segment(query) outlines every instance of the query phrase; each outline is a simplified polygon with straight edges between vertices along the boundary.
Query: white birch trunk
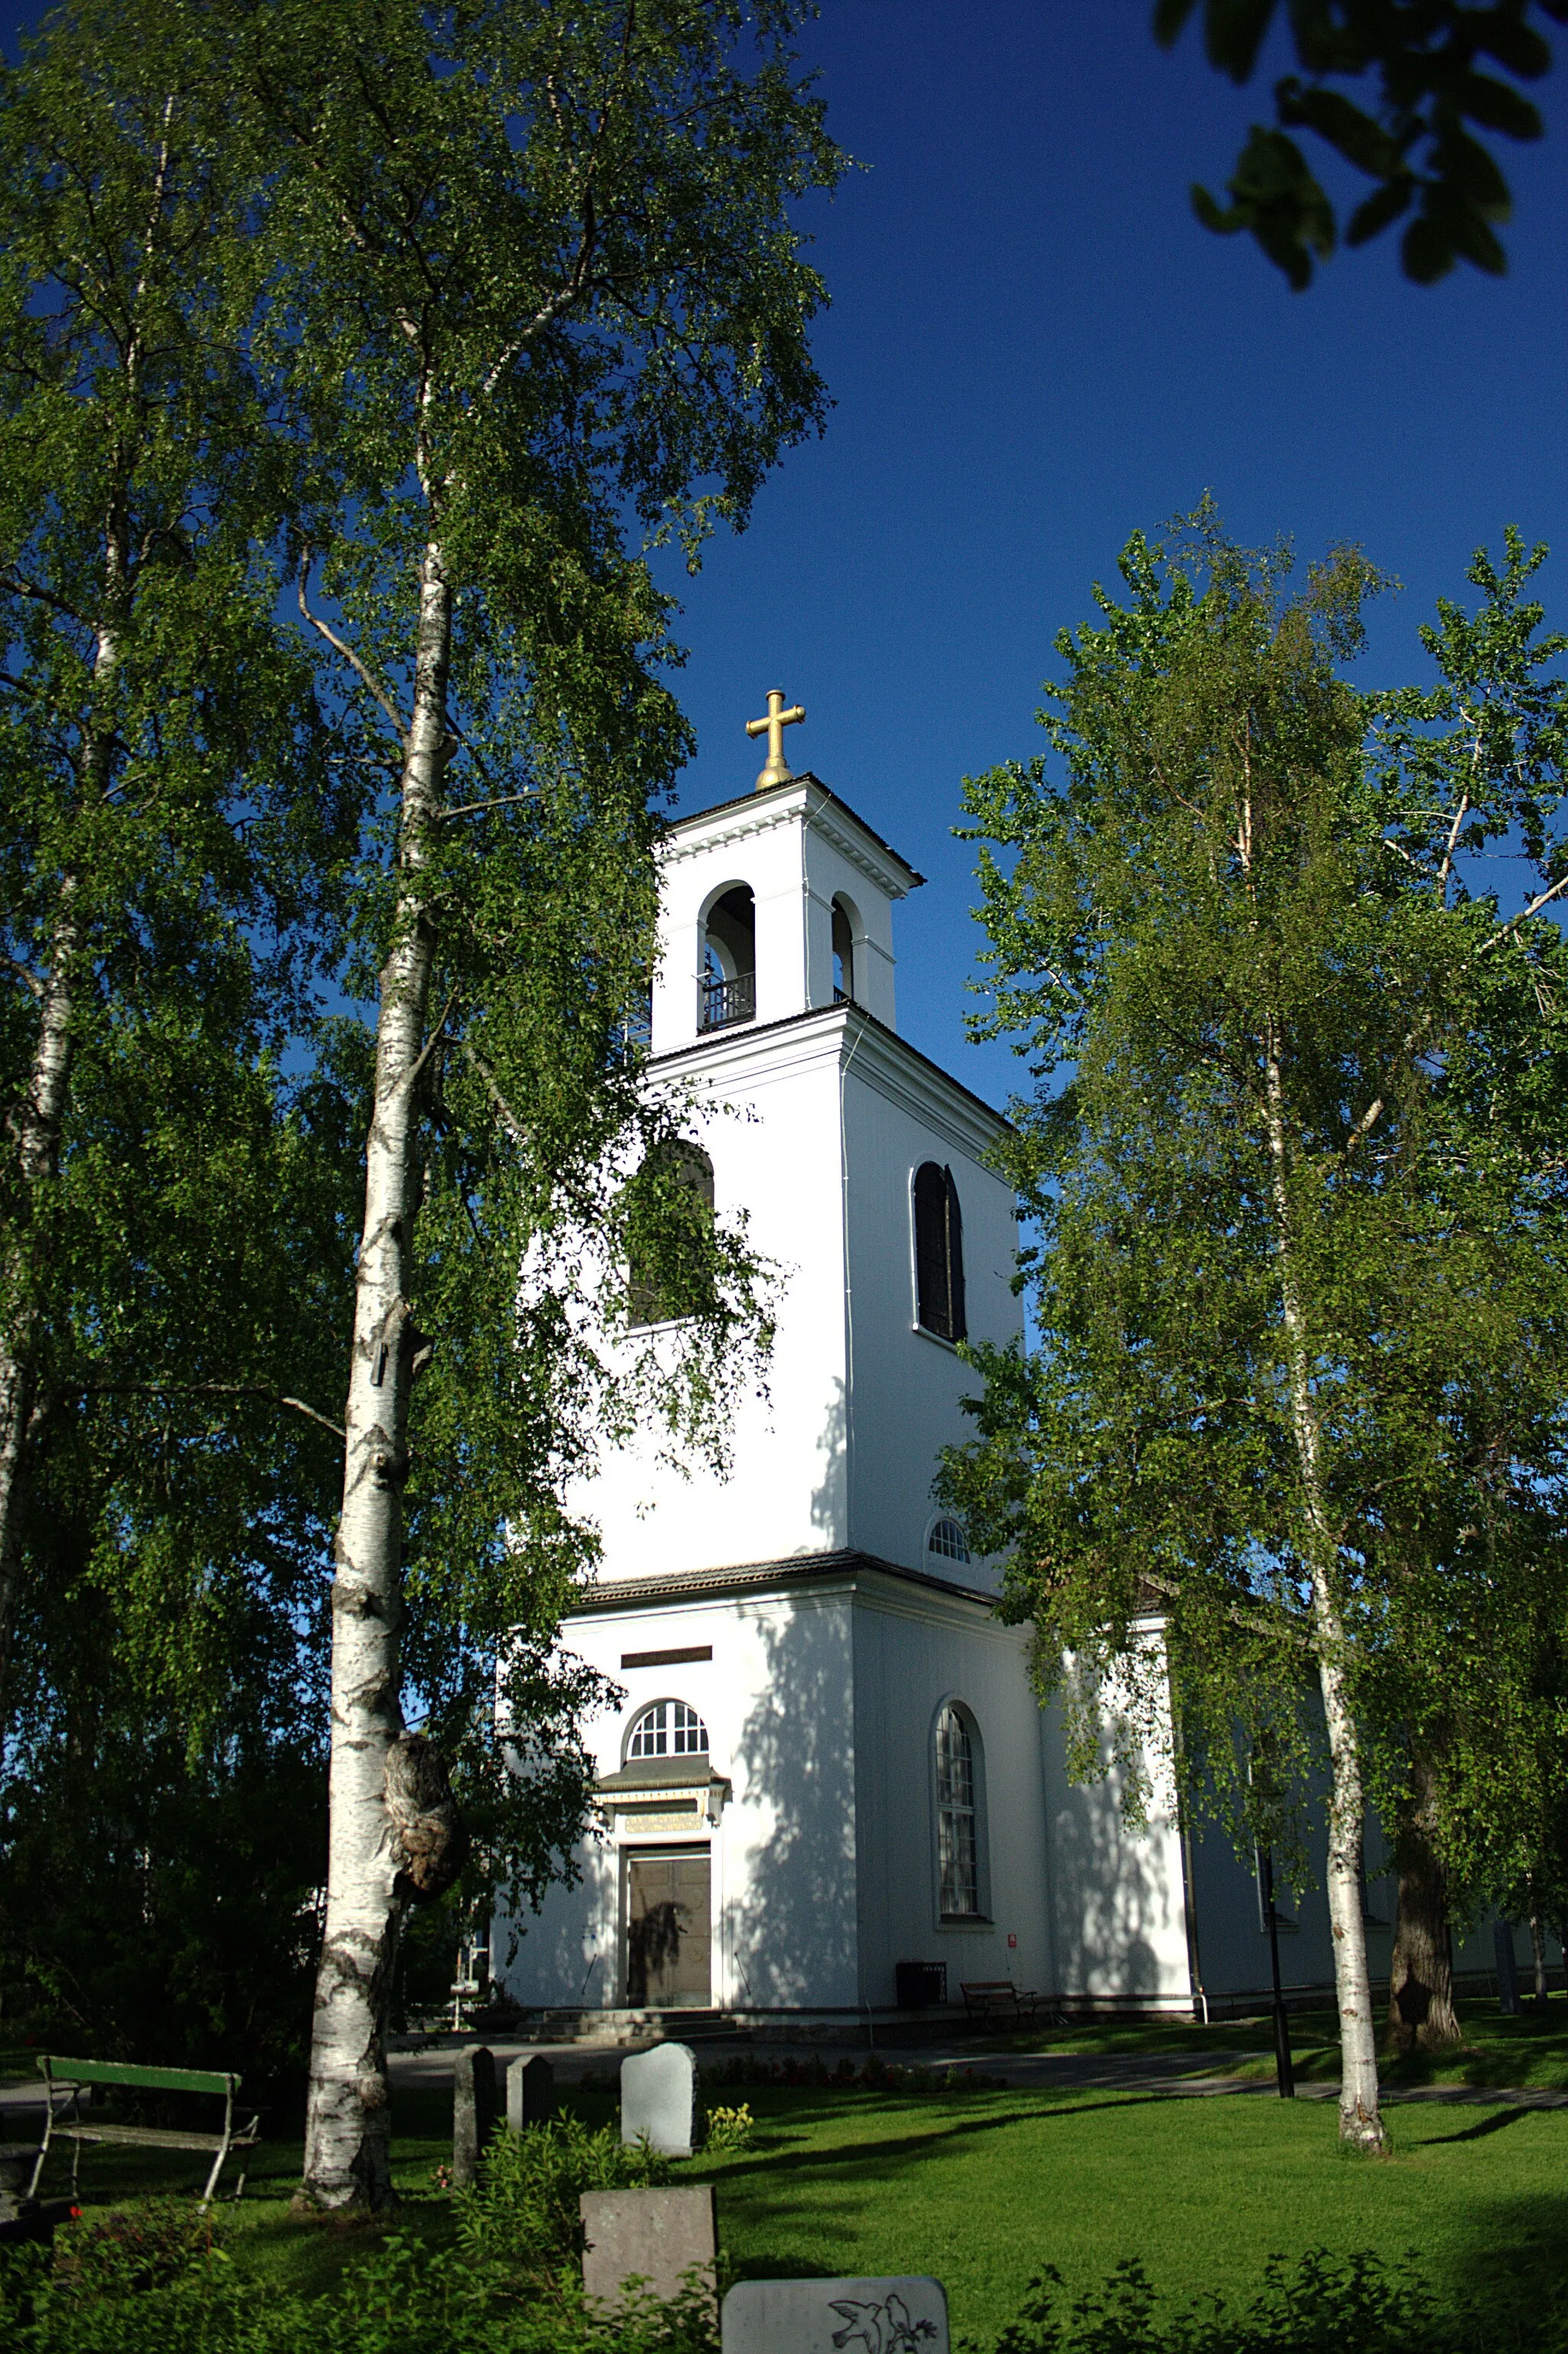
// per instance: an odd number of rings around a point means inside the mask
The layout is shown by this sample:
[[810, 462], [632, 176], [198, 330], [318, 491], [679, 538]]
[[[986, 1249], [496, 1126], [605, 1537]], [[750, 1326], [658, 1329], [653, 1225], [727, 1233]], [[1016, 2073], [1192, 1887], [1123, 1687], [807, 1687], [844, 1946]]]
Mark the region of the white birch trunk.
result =
[[[19, 1604], [21, 1518], [25, 1505], [29, 1428], [35, 1399], [34, 1352], [37, 1341], [36, 1267], [26, 1264], [25, 1255], [38, 1247], [37, 1227], [25, 1212], [24, 1235], [6, 1280], [10, 1311], [0, 1337], [0, 1693], [8, 1690], [10, 1658]], [[75, 886], [69, 876], [63, 881], [48, 976], [39, 997], [38, 1030], [27, 1089], [16, 1122], [16, 1148], [24, 1203], [27, 1203], [56, 1172], [70, 1076], [72, 984], [78, 938], [71, 909]], [[8, 1706], [0, 1714], [0, 1723], [9, 1723]]]
[[1330, 1571], [1336, 1549], [1326, 1505], [1319, 1426], [1308, 1361], [1308, 1337], [1292, 1256], [1284, 1095], [1274, 1028], [1270, 1020], [1266, 1059], [1266, 1108], [1294, 1436], [1308, 1531], [1315, 1643], [1331, 1763], [1326, 1872], [1341, 2046], [1340, 2132], [1342, 2142], [1373, 2151], [1387, 2147], [1381, 2116], [1372, 1992], [1365, 1936], [1362, 1875], [1364, 1799], [1357, 1730], [1348, 1695], [1344, 1630]]
[[[57, 1172], [73, 1062], [76, 969], [80, 948], [77, 877], [68, 873], [59, 881], [48, 971], [38, 994], [38, 1026], [28, 1085], [13, 1129], [23, 1204], [22, 1232], [6, 1285], [9, 1313], [0, 1338], [0, 1733], [9, 1726], [9, 1668], [20, 1599], [20, 1540], [29, 1469], [29, 1436], [37, 1394], [35, 1359], [39, 1332], [38, 1299], [46, 1242], [33, 1211], [37, 1197]], [[101, 706], [121, 660], [120, 616], [128, 583], [128, 533], [122, 493], [116, 493], [106, 528], [104, 585], [105, 616], [95, 635], [92, 702], [77, 761], [83, 803], [101, 802], [110, 784], [113, 750], [112, 728]]]
[[423, 557], [413, 713], [402, 771], [397, 929], [380, 977], [374, 1109], [366, 1145], [365, 1215], [358, 1260], [342, 1505], [333, 1594], [328, 1886], [324, 1936], [315, 1999], [303, 2195], [320, 2207], [383, 2206], [391, 2200], [389, 2089], [384, 2049], [385, 2020], [404, 1898], [397, 1884], [407, 1854], [387, 1802], [387, 1755], [403, 1730], [399, 1701], [403, 1480], [406, 1473], [409, 1372], [408, 1278], [420, 1172], [417, 1091], [422, 1066], [435, 941], [420, 884], [445, 765], [451, 598], [439, 543], [430, 541]]

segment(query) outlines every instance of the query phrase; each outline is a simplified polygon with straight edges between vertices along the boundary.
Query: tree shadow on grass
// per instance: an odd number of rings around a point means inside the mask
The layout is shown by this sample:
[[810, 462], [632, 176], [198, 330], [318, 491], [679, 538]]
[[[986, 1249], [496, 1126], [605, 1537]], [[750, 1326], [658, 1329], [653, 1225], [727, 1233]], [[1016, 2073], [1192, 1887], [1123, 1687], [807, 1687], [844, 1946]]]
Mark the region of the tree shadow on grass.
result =
[[[845, 2267], [832, 2260], [833, 2247], [842, 2240], [853, 2252], [859, 2243], [861, 2217], [892, 2182], [932, 2159], [950, 2156], [958, 2146], [984, 2146], [985, 2138], [1017, 2126], [1139, 2105], [1167, 2105], [1177, 2096], [1153, 2093], [1110, 2100], [1083, 2101], [1047, 2108], [1035, 2105], [957, 2119], [927, 2132], [753, 2156], [731, 2161], [719, 2178], [723, 2197], [741, 2207], [749, 2190], [765, 2202], [769, 2245], [751, 2248], [736, 2265], [737, 2278], [819, 2278], [834, 2276]], [[836, 2194], [833, 2211], [826, 2212], [819, 2202], [789, 2196], [792, 2182], [803, 2192], [810, 2184], [832, 2185]], [[778, 2244], [771, 2233], [789, 2234], [800, 2226], [822, 2254], [802, 2257], [798, 2245]]]
[[[1509, 2316], [1522, 2346], [1539, 2342], [1544, 2328], [1559, 2341], [1563, 2311], [1568, 2306], [1568, 2194], [1543, 2187], [1540, 2190], [1478, 2201], [1466, 2211], [1463, 2240], [1451, 2252], [1450, 2261], [1456, 2284], [1462, 2296], [1492, 2317]], [[1531, 2112], [1509, 2112], [1509, 2120]]]
[[1020, 2125], [1031, 2125], [1054, 2117], [1075, 2118], [1099, 2112], [1141, 2105], [1171, 2105], [1183, 2096], [1150, 2091], [1111, 2100], [1081, 2101], [1050, 2108], [1035, 2105], [978, 2117], [963, 2117], [927, 2132], [822, 2147], [815, 2144], [806, 2148], [775, 2154], [763, 2152], [728, 2163], [722, 2179], [729, 2188], [743, 2188], [750, 2178], [772, 2178], [807, 2171], [826, 2173], [846, 2166], [860, 2171], [895, 2168], [910, 2158], [927, 2158], [945, 2154], [956, 2144]]
[[1431, 2147], [1470, 2142], [1485, 2138], [1520, 2120], [1542, 2113], [1531, 2107], [1519, 2105], [1492, 2112], [1479, 2121], [1453, 2133], [1427, 2137], [1423, 2146]]

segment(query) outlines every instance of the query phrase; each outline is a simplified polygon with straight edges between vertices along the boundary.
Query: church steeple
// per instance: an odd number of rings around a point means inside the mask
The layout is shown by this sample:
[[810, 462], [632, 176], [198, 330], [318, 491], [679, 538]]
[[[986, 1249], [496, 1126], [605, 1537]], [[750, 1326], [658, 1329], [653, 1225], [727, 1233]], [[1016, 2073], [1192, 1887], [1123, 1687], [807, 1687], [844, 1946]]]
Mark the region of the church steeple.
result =
[[[769, 759], [755, 791], [676, 822], [662, 846], [662, 951], [654, 981], [652, 1047], [655, 1056], [685, 1047], [713, 1030], [779, 1022], [850, 998], [889, 1028], [895, 1027], [892, 907], [924, 879], [810, 771], [793, 777], [782, 762], [781, 728], [804, 717], [801, 708], [784, 709], [782, 690], [772, 690], [768, 719], [747, 723], [749, 732], [769, 731]], [[777, 760], [783, 777], [764, 782]]]

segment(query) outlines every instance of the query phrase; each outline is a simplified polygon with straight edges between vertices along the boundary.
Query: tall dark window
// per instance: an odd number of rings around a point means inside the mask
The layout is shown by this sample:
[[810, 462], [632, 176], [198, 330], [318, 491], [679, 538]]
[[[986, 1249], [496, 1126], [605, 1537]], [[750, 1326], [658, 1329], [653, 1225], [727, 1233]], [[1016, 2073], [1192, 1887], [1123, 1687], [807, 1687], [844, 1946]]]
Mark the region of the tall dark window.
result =
[[978, 1790], [973, 1741], [968, 1724], [950, 1703], [942, 1708], [936, 1727], [939, 1896], [939, 1911], [943, 1920], [971, 1919], [980, 1916]]
[[925, 1329], [955, 1342], [967, 1334], [962, 1255], [961, 1211], [951, 1169], [928, 1161], [918, 1168], [913, 1180], [918, 1321]]
[[629, 1253], [628, 1318], [633, 1329], [700, 1314], [711, 1303], [715, 1186], [712, 1162], [701, 1149], [682, 1140], [652, 1154], [631, 1185], [627, 1228]]

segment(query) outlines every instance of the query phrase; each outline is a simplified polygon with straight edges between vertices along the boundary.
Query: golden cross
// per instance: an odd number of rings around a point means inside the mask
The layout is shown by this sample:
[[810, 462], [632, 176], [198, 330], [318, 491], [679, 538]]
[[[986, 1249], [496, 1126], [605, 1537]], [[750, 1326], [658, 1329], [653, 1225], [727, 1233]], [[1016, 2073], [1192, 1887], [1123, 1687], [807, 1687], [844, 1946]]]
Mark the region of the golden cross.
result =
[[783, 690], [774, 689], [768, 692], [768, 716], [746, 722], [746, 731], [748, 737], [755, 737], [766, 732], [768, 739], [768, 759], [756, 780], [756, 789], [760, 791], [792, 779], [792, 773], [783, 758], [782, 730], [785, 726], [804, 722], [807, 714], [802, 706], [784, 707]]

